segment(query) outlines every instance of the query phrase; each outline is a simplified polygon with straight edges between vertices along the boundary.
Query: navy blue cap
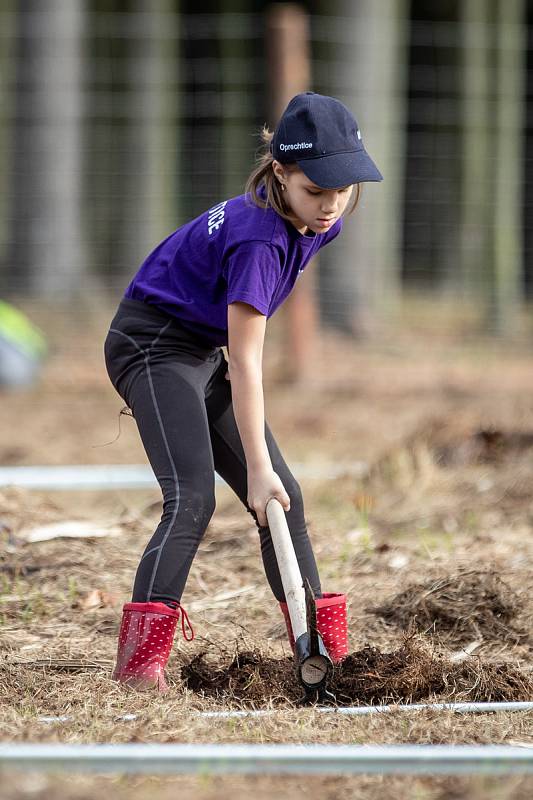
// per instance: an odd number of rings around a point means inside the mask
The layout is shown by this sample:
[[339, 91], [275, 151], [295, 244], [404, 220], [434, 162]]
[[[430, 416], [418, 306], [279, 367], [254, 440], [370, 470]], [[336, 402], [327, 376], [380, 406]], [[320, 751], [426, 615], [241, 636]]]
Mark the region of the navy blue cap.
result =
[[309, 179], [322, 188], [340, 188], [354, 183], [383, 180], [382, 175], [364, 148], [360, 130], [356, 120], [346, 106], [335, 98], [307, 91], [292, 98], [277, 125], [271, 145], [272, 156], [281, 163], [296, 163]]

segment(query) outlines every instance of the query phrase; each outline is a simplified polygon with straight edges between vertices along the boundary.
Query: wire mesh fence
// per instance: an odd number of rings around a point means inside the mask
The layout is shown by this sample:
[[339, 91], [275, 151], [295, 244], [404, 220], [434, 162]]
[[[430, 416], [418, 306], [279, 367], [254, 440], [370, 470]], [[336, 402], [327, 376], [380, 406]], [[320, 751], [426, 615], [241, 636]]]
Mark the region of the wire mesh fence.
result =
[[[167, 0], [47, 0], [1, 0], [0, 5], [0, 205], [0, 294], [65, 299], [107, 290], [118, 296], [148, 251], [176, 227], [226, 197], [241, 193], [258, 148], [257, 132], [263, 123], [275, 125], [275, 87], [269, 17], [280, 4], [254, 2], [196, 3]], [[407, 290], [421, 289], [471, 303], [491, 331], [509, 333], [532, 289], [533, 268], [531, 172], [533, 124], [530, 111], [533, 7], [522, 0], [423, 3], [400, 1], [316, 2], [299, 5], [307, 20], [311, 89], [339, 97], [353, 109], [362, 128], [365, 145], [385, 176], [383, 185], [365, 185], [362, 202], [340, 238], [323, 252], [317, 277], [323, 322], [352, 331], [367, 314], [389, 318]]]

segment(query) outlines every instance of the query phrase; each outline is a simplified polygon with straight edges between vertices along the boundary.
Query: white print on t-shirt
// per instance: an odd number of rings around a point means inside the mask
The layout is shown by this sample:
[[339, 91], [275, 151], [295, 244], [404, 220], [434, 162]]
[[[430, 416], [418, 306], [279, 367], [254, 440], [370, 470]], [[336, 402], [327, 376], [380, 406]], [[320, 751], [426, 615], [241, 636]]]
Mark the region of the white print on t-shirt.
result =
[[225, 213], [224, 209], [228, 201], [224, 201], [211, 208], [208, 212], [208, 235], [210, 235], [222, 225], [224, 221]]

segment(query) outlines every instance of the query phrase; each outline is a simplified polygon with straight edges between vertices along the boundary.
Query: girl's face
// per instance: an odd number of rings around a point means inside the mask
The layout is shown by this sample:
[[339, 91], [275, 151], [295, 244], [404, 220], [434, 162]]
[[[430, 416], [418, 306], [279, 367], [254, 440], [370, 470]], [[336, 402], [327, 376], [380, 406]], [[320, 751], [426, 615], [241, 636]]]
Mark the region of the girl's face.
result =
[[319, 234], [327, 232], [343, 213], [349, 201], [353, 186], [348, 186], [337, 189], [323, 189], [317, 186], [299, 169], [286, 170], [279, 162], [273, 161], [273, 172], [284, 187], [283, 196], [295, 217], [293, 223], [300, 233], [305, 233], [309, 230]]

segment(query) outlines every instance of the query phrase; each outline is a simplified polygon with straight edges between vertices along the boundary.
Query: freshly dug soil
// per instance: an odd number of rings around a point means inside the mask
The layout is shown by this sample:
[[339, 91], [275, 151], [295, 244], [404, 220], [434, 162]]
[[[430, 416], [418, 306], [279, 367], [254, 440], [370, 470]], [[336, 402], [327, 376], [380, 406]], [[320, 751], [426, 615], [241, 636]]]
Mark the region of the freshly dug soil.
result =
[[214, 698], [227, 698], [239, 701], [245, 700], [248, 704], [264, 704], [266, 700], [277, 703], [297, 702], [303, 693], [296, 678], [292, 658], [274, 659], [265, 657], [257, 651], [245, 651], [233, 657], [226, 665], [222, 664], [215, 665], [206, 660], [206, 653], [200, 653], [181, 668], [181, 676], [184, 683], [190, 690]]
[[443, 677], [445, 669], [445, 662], [414, 638], [407, 638], [399, 648], [391, 652], [382, 652], [376, 647], [367, 645], [362, 649], [351, 654], [335, 668], [331, 689], [341, 703], [352, 704], [370, 704], [396, 702], [413, 702], [440, 692], [444, 688]]
[[[477, 657], [457, 665], [433, 652], [419, 637], [407, 637], [399, 648], [391, 652], [382, 652], [377, 648], [369, 645], [349, 655], [339, 664], [335, 665], [329, 689], [335, 695], [338, 706], [415, 702], [430, 698], [444, 700], [477, 701], [529, 700], [533, 695], [533, 678], [512, 665], [504, 664], [483, 664]], [[296, 676], [292, 658], [275, 659], [267, 658], [257, 651], [246, 651], [229, 659], [227, 663], [211, 664], [203, 652], [181, 668], [181, 679], [190, 690], [228, 703], [256, 707], [300, 702], [303, 692]]]
[[411, 584], [404, 590], [383, 603], [367, 610], [400, 627], [408, 630], [412, 624], [419, 630], [445, 638], [448, 643], [461, 644], [475, 639], [492, 641], [496, 639], [517, 644], [526, 639], [528, 634], [514, 619], [522, 610], [522, 600], [493, 570], [481, 571], [465, 571], [422, 583]]

